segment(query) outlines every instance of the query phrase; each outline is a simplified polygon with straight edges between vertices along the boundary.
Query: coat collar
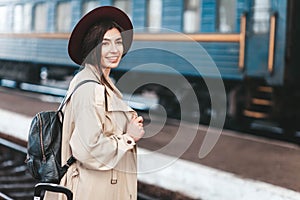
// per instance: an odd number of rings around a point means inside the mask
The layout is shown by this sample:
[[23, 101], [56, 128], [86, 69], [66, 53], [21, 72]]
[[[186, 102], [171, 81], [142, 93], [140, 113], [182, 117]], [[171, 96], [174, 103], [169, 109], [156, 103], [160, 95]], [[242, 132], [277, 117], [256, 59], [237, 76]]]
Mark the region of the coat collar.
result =
[[[111, 111], [126, 111], [124, 112], [130, 111], [128, 112], [135, 111], [130, 107], [129, 107], [127, 103], [124, 102], [123, 97], [121, 93], [114, 84], [111, 80], [109, 77], [107, 81], [109, 85], [105, 84], [102, 85], [105, 87], [106, 103], [106, 109], [108, 112]], [[100, 75], [96, 68], [94, 66], [90, 65], [87, 64], [84, 68], [91, 72], [92, 72], [97, 81], [102, 82], [101, 79]]]

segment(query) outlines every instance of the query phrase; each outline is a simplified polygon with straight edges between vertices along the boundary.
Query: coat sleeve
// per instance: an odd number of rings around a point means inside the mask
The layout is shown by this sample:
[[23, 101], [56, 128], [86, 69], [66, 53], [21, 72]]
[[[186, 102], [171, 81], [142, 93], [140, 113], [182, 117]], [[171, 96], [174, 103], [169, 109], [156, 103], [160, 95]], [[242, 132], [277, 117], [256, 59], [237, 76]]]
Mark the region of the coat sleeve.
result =
[[101, 170], [106, 170], [114, 168], [126, 152], [134, 147], [135, 143], [132, 137], [127, 134], [106, 136], [102, 133], [105, 125], [105, 109], [104, 86], [98, 85], [91, 86], [87, 84], [80, 88], [81, 92], [78, 91], [78, 95], [75, 96], [72, 107], [74, 119], [74, 130], [70, 140], [70, 144], [73, 156], [86, 167], [90, 169]]

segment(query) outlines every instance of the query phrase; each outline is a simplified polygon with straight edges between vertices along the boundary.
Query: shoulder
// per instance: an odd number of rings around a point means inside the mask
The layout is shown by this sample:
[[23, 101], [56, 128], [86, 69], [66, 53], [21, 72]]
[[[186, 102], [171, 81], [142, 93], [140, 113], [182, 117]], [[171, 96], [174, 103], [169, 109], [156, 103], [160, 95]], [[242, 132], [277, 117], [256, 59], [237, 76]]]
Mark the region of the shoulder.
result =
[[[81, 105], [90, 105], [96, 103], [98, 104], [104, 102], [105, 98], [105, 86], [99, 83], [95, 82], [97, 80], [93, 80], [93, 81], [86, 82], [78, 87], [71, 98], [72, 98], [73, 103], [78, 106]], [[73, 92], [77, 85], [81, 84], [84, 80], [80, 80], [80, 79], [75, 81], [70, 85], [69, 92]]]
[[[77, 93], [84, 96], [93, 96], [101, 94], [104, 96], [105, 86], [98, 82], [95, 82], [95, 79], [94, 81], [90, 81], [86, 82], [79, 87], [78, 88], [76, 92]], [[77, 85], [81, 83], [82, 82], [78, 82]]]

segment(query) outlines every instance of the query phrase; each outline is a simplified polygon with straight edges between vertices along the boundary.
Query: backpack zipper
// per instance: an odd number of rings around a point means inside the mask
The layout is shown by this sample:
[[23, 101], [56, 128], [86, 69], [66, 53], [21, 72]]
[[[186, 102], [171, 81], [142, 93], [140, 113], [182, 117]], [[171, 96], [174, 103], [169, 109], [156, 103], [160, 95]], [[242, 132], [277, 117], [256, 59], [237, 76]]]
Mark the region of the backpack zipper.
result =
[[42, 130], [43, 132], [42, 127], [42, 120], [40, 116], [40, 114], [38, 114], [39, 122], [40, 128], [39, 126], [40, 130], [40, 143], [42, 154], [42, 158], [43, 156], [42, 161], [45, 162], [46, 162], [46, 158], [44, 148], [43, 142], [43, 138], [42, 135], [43, 137]]

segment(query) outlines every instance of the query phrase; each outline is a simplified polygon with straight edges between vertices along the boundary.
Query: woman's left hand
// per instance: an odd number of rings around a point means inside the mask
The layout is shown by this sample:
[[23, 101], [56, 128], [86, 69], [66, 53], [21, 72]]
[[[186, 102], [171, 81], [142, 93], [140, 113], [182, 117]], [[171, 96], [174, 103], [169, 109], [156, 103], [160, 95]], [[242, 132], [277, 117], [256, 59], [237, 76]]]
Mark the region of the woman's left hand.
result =
[[136, 117], [134, 117], [129, 123], [127, 127], [127, 134], [131, 136], [134, 140], [136, 142], [142, 138], [145, 132], [143, 126], [143, 118], [140, 116]]

